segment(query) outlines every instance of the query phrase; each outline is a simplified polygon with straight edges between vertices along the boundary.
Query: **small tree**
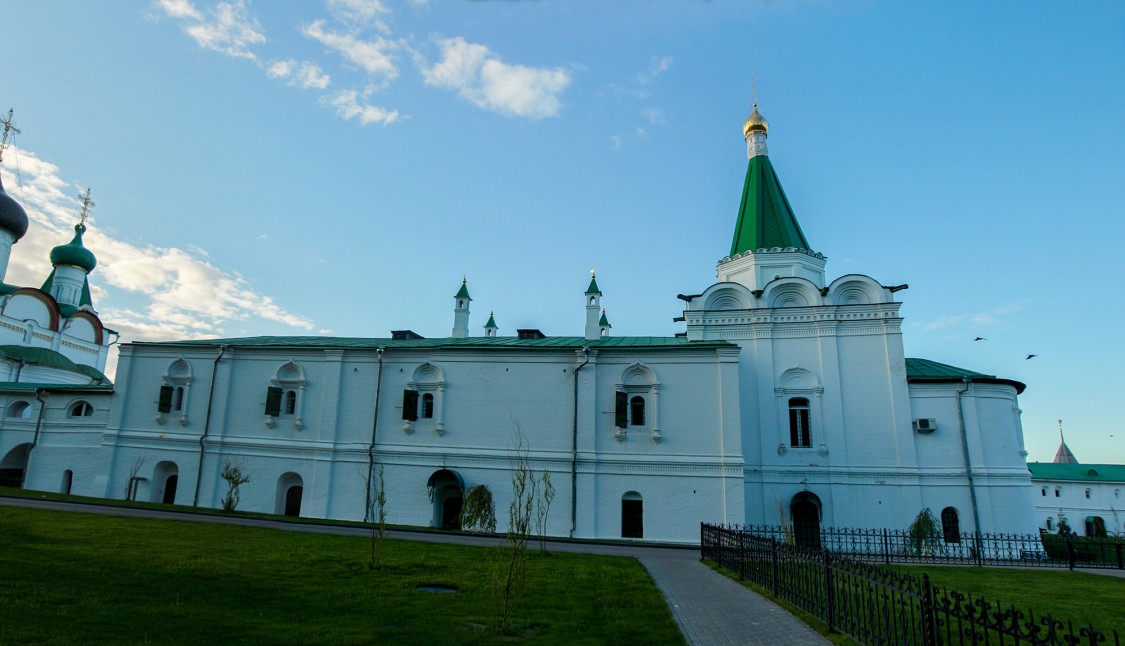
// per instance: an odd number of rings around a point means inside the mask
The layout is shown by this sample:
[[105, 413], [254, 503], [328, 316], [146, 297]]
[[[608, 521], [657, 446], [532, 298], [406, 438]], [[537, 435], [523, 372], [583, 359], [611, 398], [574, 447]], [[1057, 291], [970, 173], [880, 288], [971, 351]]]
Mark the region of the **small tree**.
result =
[[538, 483], [530, 467], [530, 461], [519, 422], [512, 418], [517, 430], [517, 444], [515, 449], [512, 477], [512, 497], [509, 504], [508, 524], [493, 573], [492, 580], [493, 593], [498, 605], [499, 620], [498, 631], [506, 632], [514, 608], [526, 585], [528, 569], [527, 546], [531, 532]]
[[907, 529], [909, 544], [913, 552], [918, 555], [931, 554], [941, 549], [943, 541], [941, 527], [931, 509], [927, 507], [921, 510]]
[[240, 498], [240, 485], [250, 482], [250, 477], [244, 473], [242, 466], [239, 464], [234, 464], [228, 461], [221, 473], [221, 478], [227, 482], [228, 486], [228, 490], [222, 501], [222, 509], [226, 512], [234, 512], [239, 504]]
[[466, 530], [476, 530], [490, 533], [495, 532], [497, 521], [492, 493], [486, 485], [479, 484], [470, 488], [465, 496], [461, 513], [461, 527]]
[[1057, 532], [1059, 535], [1066, 536], [1070, 535], [1072, 532], [1064, 513], [1060, 509], [1058, 516], [1058, 523]]
[[124, 500], [135, 500], [136, 489], [139, 479], [138, 474], [141, 470], [147, 458], [142, 456], [136, 459], [131, 469], [126, 483]]
[[[369, 568], [373, 570], [378, 568], [381, 558], [381, 548], [386, 536], [386, 496], [384, 476], [384, 466], [380, 463], [378, 471], [376, 488], [373, 496], [369, 496], [372, 508], [368, 510], [371, 521], [370, 535], [371, 541], [371, 554]], [[373, 483], [368, 483], [368, 487], [372, 487]]]
[[551, 481], [550, 472], [544, 471], [541, 476], [540, 481], [541, 489], [541, 498], [537, 501], [536, 514], [536, 531], [539, 537], [540, 552], [546, 554], [546, 537], [547, 521], [551, 504], [555, 496], [556, 491]]

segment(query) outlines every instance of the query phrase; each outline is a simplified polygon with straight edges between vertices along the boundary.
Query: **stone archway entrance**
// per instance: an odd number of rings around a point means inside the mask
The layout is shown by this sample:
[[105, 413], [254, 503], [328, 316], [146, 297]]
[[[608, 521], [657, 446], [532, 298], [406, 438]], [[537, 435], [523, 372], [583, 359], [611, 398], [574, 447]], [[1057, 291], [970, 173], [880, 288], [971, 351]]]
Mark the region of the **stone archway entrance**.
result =
[[31, 445], [30, 442], [14, 446], [0, 461], [0, 486], [15, 488], [21, 488], [23, 484], [26, 466]]
[[153, 480], [154, 485], [151, 496], [151, 501], [174, 505], [178, 486], [178, 466], [172, 461], [161, 461], [154, 467]]
[[821, 502], [816, 495], [807, 491], [798, 493], [792, 500], [790, 508], [795, 541], [797, 545], [815, 549], [820, 549], [820, 532]]
[[643, 538], [644, 534], [643, 527], [643, 498], [637, 491], [629, 491], [622, 496], [621, 505], [621, 538]]
[[463, 479], [457, 472], [446, 469], [442, 469], [433, 473], [427, 482], [427, 486], [433, 506], [433, 516], [432, 523], [433, 527], [450, 530], [461, 530], [461, 513], [465, 488]]
[[303, 480], [300, 475], [292, 472], [288, 472], [281, 475], [278, 479], [275, 496], [275, 514], [296, 517], [301, 516], [301, 506], [303, 495]]

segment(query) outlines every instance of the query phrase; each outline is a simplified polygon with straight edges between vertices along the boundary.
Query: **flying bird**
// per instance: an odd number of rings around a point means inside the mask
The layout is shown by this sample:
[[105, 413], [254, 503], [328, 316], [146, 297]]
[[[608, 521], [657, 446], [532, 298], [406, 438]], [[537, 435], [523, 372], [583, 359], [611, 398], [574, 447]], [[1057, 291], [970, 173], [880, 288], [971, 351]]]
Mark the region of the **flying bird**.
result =
[[1025, 360], [1029, 360], [1038, 356], [1037, 354], [1029, 354], [1026, 358]]
[[978, 336], [974, 339], [972, 340], [977, 341], [987, 340], [989, 339], [982, 337]]

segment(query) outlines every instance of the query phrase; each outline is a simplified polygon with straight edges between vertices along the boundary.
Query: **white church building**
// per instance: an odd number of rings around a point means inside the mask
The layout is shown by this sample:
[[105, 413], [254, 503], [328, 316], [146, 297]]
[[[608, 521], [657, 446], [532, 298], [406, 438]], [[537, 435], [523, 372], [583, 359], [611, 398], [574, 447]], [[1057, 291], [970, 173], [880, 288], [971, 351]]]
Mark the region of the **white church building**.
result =
[[[451, 336], [427, 339], [405, 329], [384, 338], [262, 337], [123, 344], [114, 386], [100, 376], [110, 332], [101, 327], [83, 283], [95, 263], [77, 260], [83, 225], [42, 289], [5, 287], [0, 300], [4, 382], [0, 384], [0, 468], [25, 488], [217, 508], [227, 487], [219, 475], [226, 463], [239, 464], [251, 480], [242, 486], [240, 510], [339, 519], [364, 519], [367, 474], [383, 470], [389, 523], [456, 528], [465, 491], [481, 483], [491, 489], [503, 530], [517, 447], [536, 474], [548, 473], [557, 492], [546, 523], [549, 535], [698, 542], [700, 523], [791, 523], [799, 534], [823, 526], [905, 528], [925, 506], [960, 531], [1034, 532], [1038, 526], [1020, 420], [1018, 382], [904, 355], [898, 296], [906, 285], [888, 286], [858, 273], [827, 279], [825, 256], [813, 250], [799, 226], [766, 152], [768, 124], [756, 108], [743, 127], [749, 161], [730, 252], [718, 262], [716, 284], [682, 296], [684, 332], [673, 337], [615, 336], [604, 312], [598, 277], [575, 289], [576, 319], [585, 313], [585, 327], [575, 336], [551, 337], [533, 329], [502, 336], [492, 315], [478, 336], [470, 326], [470, 290], [464, 282], [454, 296]], [[11, 354], [47, 347], [80, 368], [51, 372]], [[15, 240], [21, 235], [10, 221], [14, 201], [0, 197], [0, 227]]]

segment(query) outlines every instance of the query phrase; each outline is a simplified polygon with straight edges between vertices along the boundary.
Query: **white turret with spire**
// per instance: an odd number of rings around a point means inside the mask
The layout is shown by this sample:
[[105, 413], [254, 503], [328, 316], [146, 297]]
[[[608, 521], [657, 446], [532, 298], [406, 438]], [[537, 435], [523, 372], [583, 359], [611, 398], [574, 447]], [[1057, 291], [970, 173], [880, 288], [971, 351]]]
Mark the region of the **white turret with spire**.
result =
[[469, 304], [472, 300], [467, 289], [467, 277], [463, 277], [463, 281], [459, 290], [454, 297], [455, 299], [455, 318], [451, 336], [454, 338], [468, 338], [469, 312]]
[[601, 305], [600, 300], [602, 294], [596, 282], [596, 274], [594, 270], [591, 270], [591, 281], [585, 293], [586, 309], [586, 321], [584, 337], [587, 340], [598, 340], [602, 334], [602, 328], [600, 324]]

